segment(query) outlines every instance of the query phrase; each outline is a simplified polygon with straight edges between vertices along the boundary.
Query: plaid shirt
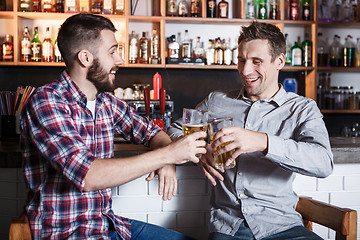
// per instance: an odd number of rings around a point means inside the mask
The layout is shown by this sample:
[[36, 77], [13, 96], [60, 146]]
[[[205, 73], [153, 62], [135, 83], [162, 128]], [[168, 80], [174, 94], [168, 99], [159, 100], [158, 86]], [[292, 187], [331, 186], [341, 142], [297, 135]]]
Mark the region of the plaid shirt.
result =
[[93, 118], [90, 110], [86, 108], [87, 101], [85, 96], [71, 80], [65, 70], [58, 81], [40, 88], [33, 95], [22, 113], [21, 120], [22, 135], [21, 139], [24, 147], [23, 162], [26, 181], [29, 189], [27, 204], [26, 208], [30, 223], [33, 239], [109, 239], [110, 232], [109, 227], [114, 226], [119, 235], [124, 239], [131, 239], [131, 226], [126, 218], [115, 215], [112, 209], [111, 189], [88, 192], [83, 191], [85, 177], [93, 161], [100, 158], [112, 158], [114, 147], [114, 133], [118, 133], [127, 140], [148, 146], [152, 138], [161, 130], [144, 118], [138, 115], [135, 110], [109, 93], [102, 93], [97, 96], [96, 103], [95, 118]]

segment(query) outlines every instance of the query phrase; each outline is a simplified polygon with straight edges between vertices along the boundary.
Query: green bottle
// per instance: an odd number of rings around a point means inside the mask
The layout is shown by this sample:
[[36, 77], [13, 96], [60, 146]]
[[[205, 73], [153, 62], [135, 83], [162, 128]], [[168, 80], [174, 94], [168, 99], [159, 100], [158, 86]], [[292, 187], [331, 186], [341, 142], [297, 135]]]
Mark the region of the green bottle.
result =
[[258, 19], [267, 19], [267, 0], [259, 0], [258, 3]]
[[305, 39], [302, 43], [303, 57], [303, 66], [307, 67], [312, 66], [312, 43], [309, 39], [309, 34], [307, 33], [305, 33]]
[[39, 38], [38, 29], [38, 27], [35, 27], [34, 30], [34, 36], [31, 42], [31, 51], [32, 55], [31, 56], [31, 60], [34, 62], [40, 62], [41, 60], [41, 42]]
[[291, 59], [291, 45], [288, 39], [288, 35], [289, 34], [285, 33], [286, 46], [285, 61], [285, 65], [290, 66], [292, 62]]
[[300, 37], [298, 37], [298, 42], [295, 42], [292, 48], [291, 49], [291, 58], [292, 60], [291, 65], [294, 66], [302, 66], [302, 50], [298, 43], [299, 41], [300, 43]]

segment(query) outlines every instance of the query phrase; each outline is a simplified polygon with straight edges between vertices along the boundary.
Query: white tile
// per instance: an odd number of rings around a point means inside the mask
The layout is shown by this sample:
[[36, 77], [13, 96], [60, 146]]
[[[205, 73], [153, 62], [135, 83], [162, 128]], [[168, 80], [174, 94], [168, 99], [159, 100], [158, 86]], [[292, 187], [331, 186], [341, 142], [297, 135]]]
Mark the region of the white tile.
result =
[[177, 177], [178, 179], [191, 178], [205, 178], [204, 174], [203, 174], [198, 166], [194, 164], [184, 165], [178, 166], [176, 167]]
[[209, 197], [207, 196], [189, 196], [185, 197], [181, 196], [175, 196], [171, 201], [167, 201], [163, 202], [163, 211], [194, 211], [209, 210]]
[[325, 203], [329, 203], [330, 201], [330, 193], [328, 192], [302, 192], [297, 194], [300, 196], [308, 197], [312, 197], [311, 198]]
[[329, 238], [329, 230], [328, 228], [318, 224], [317, 223], [313, 223], [313, 232], [314, 232], [321, 237], [325, 239]]
[[116, 214], [123, 217], [136, 220], [144, 222], [147, 222], [147, 214], [145, 213], [129, 213], [123, 212], [125, 213], [119, 213], [115, 212], [115, 214]]
[[193, 211], [189, 212], [180, 212], [177, 214], [178, 226], [180, 228], [185, 228], [190, 227], [188, 228], [195, 227], [205, 227], [205, 212], [198, 212]]
[[356, 191], [356, 190], [360, 191], [360, 174], [358, 175], [345, 175], [344, 178], [344, 190], [347, 191]]
[[207, 195], [207, 185], [205, 181], [207, 181], [204, 179], [180, 179], [178, 188], [179, 190], [179, 195], [195, 194], [196, 195]]
[[347, 207], [351, 208], [355, 206], [360, 206], [360, 191], [354, 191], [348, 192], [343, 191], [341, 192], [334, 192], [330, 193], [330, 203], [336, 205], [340, 207]]
[[297, 174], [293, 184], [293, 187], [295, 192], [310, 191], [316, 191], [317, 187], [317, 182], [315, 177], [310, 177], [298, 174]]
[[176, 213], [174, 212], [161, 212], [157, 213], [149, 213], [148, 216], [148, 222], [153, 224], [161, 226], [167, 228], [176, 228], [177, 224], [176, 219]]
[[360, 174], [360, 164], [356, 163], [352, 164], [336, 164], [334, 165], [334, 169], [332, 174], [335, 175], [345, 175], [356, 174]]
[[321, 178], [317, 179], [318, 183], [317, 191], [339, 191], [343, 190], [344, 182], [343, 176], [341, 175], [330, 175], [330, 176], [326, 178]]
[[116, 193], [120, 196], [124, 196], [141, 195], [147, 195], [148, 192], [147, 187], [147, 180], [146, 182], [145, 178], [140, 178], [122, 185], [118, 187], [118, 192]]
[[132, 212], [137, 213], [142, 212], [146, 213], [147, 212], [160, 212], [162, 207], [162, 201], [160, 197], [142, 196], [138, 196], [140, 197], [113, 197], [113, 207], [114, 211], [121, 213], [122, 212]]

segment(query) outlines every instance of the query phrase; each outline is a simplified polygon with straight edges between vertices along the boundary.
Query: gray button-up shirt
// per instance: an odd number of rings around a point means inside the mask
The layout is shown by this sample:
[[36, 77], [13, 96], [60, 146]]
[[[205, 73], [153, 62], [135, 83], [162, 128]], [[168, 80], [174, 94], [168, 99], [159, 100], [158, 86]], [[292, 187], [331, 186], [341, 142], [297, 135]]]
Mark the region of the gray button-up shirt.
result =
[[[219, 181], [212, 190], [210, 216], [210, 232], [219, 232], [233, 236], [242, 222], [246, 220], [256, 239], [260, 239], [302, 224], [301, 216], [295, 210], [298, 198], [293, 189], [293, 183], [296, 173], [322, 178], [331, 174], [333, 167], [333, 159], [328, 134], [319, 109], [313, 100], [291, 93], [287, 93], [282, 87], [271, 100], [260, 100], [255, 102], [243, 96], [240, 90], [225, 92], [212, 92], [197, 108], [210, 111], [210, 117], [233, 117], [233, 125], [255, 131], [267, 133], [268, 139], [268, 150], [266, 156], [261, 152], [257, 152], [242, 154], [236, 159], [236, 167], [225, 171], [223, 182]], [[181, 136], [181, 121], [173, 123], [168, 132], [173, 139]]]

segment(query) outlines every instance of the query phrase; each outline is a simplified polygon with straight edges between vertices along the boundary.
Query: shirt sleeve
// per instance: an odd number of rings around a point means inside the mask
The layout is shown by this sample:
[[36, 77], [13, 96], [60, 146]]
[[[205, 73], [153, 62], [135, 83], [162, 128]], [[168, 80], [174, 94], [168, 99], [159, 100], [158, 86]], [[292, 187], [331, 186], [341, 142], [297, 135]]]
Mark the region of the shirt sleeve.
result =
[[327, 130], [322, 118], [322, 115], [315, 102], [310, 100], [303, 108], [297, 119], [297, 127], [294, 131], [294, 137], [290, 139], [285, 139], [279, 136], [272, 135], [268, 134], [268, 151], [265, 157], [278, 164], [283, 168], [300, 174], [322, 178], [330, 175], [333, 169], [333, 158]]
[[75, 114], [70, 111], [63, 97], [51, 91], [45, 91], [38, 92], [31, 98], [22, 115], [23, 121], [23, 130], [27, 136], [27, 140], [38, 150], [42, 157], [49, 161], [56, 171], [60, 172], [71, 182], [81, 190], [82, 190], [85, 184], [84, 180], [87, 172], [91, 164], [95, 158], [88, 147], [84, 143], [75, 127], [76, 125], [72, 119], [71, 114]]

